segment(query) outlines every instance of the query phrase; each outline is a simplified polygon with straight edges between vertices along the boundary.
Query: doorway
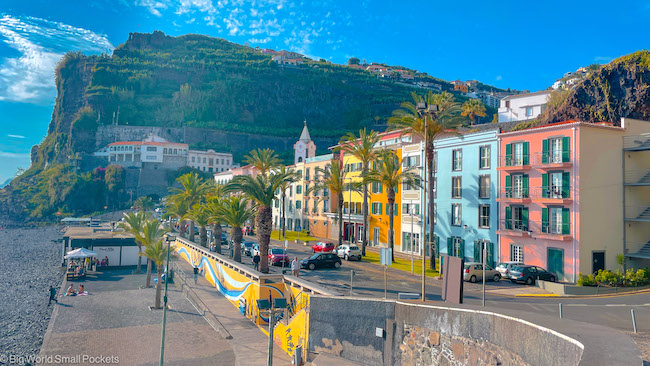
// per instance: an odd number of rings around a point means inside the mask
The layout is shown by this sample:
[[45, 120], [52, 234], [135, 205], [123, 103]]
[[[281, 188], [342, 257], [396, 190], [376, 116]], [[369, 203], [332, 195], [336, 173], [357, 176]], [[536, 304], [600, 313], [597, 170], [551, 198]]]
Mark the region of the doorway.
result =
[[599, 270], [604, 270], [605, 268], [605, 252], [600, 251], [602, 252], [592, 252], [592, 269], [593, 273], [598, 273]]
[[551, 248], [547, 248], [547, 263], [548, 271], [555, 274], [556, 280], [560, 282], [563, 278], [564, 262], [563, 256], [564, 258], [564, 253], [563, 249]]

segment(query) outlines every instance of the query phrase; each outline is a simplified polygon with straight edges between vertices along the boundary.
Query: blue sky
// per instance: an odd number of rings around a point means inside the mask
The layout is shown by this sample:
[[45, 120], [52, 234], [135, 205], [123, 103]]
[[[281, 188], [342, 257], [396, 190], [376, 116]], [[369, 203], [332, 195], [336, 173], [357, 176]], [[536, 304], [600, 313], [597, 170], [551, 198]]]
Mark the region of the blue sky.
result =
[[250, 0], [0, 0], [0, 125], [0, 184], [15, 173], [18, 167], [28, 168], [30, 147], [40, 142], [46, 134], [55, 96], [53, 69], [58, 59], [68, 50], [80, 50], [86, 53], [107, 52], [127, 39], [129, 32], [148, 32], [159, 30], [171, 35], [192, 33], [205, 34], [255, 46], [292, 50], [343, 64], [351, 55], [372, 62], [382, 62], [410, 67], [444, 79], [476, 79], [499, 87], [534, 90], [545, 89], [564, 73], [595, 62], [605, 63], [616, 57], [650, 46], [650, 0], [639, 1], [631, 0], [617, 4], [602, 0], [529, 2], [521, 1], [424, 1]]

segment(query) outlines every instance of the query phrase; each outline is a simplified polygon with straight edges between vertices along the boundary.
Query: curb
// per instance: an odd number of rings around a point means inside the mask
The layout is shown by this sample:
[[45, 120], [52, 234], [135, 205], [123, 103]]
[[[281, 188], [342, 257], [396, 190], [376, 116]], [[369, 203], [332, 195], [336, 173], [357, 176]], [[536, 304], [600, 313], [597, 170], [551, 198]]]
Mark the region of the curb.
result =
[[550, 298], [557, 297], [563, 297], [557, 294], [515, 294], [514, 297], [546, 297]]

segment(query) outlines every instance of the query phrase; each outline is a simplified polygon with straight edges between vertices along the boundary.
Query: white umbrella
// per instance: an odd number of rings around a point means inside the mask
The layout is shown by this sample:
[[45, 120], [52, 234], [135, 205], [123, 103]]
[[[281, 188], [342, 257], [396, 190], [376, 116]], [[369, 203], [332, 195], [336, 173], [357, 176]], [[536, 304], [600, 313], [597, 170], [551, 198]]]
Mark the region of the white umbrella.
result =
[[65, 257], [63, 258], [68, 259], [79, 258], [96, 257], [97, 253], [93, 251], [83, 248], [78, 248], [67, 253]]

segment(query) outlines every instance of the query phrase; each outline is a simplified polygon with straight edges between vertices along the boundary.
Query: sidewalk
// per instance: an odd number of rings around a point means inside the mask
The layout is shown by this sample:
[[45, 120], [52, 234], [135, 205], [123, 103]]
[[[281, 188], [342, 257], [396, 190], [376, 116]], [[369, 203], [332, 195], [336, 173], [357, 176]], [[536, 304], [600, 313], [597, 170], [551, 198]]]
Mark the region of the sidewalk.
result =
[[[191, 288], [210, 311], [216, 318], [220, 324], [233, 337], [228, 341], [236, 357], [236, 365], [247, 366], [263, 366], [267, 365], [268, 338], [255, 324], [245, 317], [211, 284], [203, 276], [199, 276], [198, 285], [193, 284], [192, 266], [184, 260], [176, 260], [175, 265], [183, 270], [188, 281], [186, 285]], [[274, 344], [273, 365], [291, 365], [291, 358], [278, 345]]]

